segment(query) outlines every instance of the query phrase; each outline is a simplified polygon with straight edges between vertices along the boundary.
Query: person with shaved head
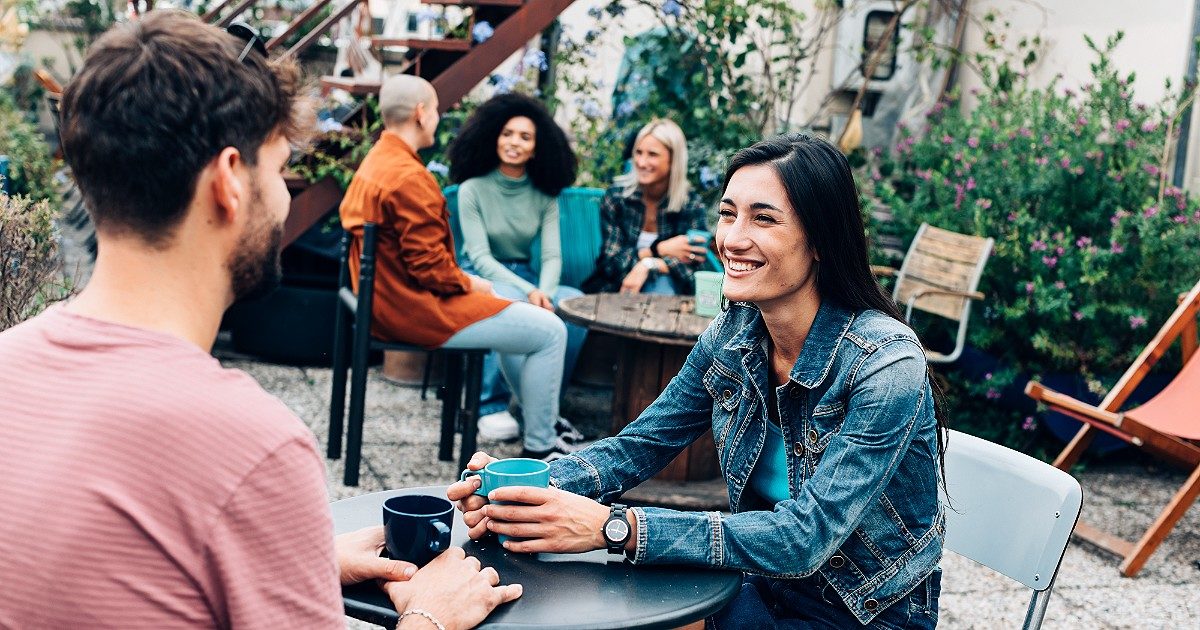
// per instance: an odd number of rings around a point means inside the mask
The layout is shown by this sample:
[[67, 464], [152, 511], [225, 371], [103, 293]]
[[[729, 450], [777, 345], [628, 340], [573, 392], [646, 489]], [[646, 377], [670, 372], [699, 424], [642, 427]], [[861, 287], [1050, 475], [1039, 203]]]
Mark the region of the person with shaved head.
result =
[[381, 87], [379, 105], [386, 129], [364, 159], [349, 186], [339, 211], [343, 227], [352, 234], [350, 253], [351, 276], [357, 289], [358, 265], [363, 243], [363, 225], [368, 222], [378, 226], [372, 334], [380, 339], [410, 343], [429, 348], [490, 348], [500, 353], [512, 391], [517, 392], [526, 420], [523, 457], [552, 460], [570, 453], [575, 447], [558, 438], [553, 427], [558, 417], [558, 387], [547, 386], [546, 375], [561, 375], [566, 348], [566, 327], [554, 313], [525, 302], [516, 302], [496, 296], [489, 281], [463, 271], [457, 263], [446, 199], [416, 151], [433, 146], [438, 120], [438, 98], [430, 83], [408, 74], [388, 78]]

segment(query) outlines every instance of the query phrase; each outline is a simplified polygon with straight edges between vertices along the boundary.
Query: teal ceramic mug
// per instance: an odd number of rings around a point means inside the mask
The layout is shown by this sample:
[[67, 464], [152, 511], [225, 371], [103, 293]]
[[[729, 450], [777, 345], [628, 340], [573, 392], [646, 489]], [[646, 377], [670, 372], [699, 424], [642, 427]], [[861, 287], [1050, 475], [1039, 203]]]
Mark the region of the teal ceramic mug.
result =
[[[480, 488], [473, 493], [485, 497], [492, 491], [502, 487], [519, 486], [545, 488], [549, 485], [550, 476], [548, 463], [537, 459], [519, 458], [512, 458], [493, 461], [478, 471], [464, 470], [459, 477], [461, 482], [472, 476], [479, 476], [481, 480]], [[507, 541], [511, 537], [500, 535], [501, 542]], [[497, 502], [503, 504], [510, 502]]]

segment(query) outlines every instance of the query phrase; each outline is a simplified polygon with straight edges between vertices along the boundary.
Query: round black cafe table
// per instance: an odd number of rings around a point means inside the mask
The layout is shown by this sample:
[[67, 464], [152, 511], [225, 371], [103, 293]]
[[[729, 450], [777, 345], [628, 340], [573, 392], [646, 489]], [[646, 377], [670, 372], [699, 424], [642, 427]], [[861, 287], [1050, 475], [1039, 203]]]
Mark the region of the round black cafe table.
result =
[[[739, 591], [741, 573], [686, 566], [636, 566], [603, 550], [579, 554], [522, 554], [505, 551], [494, 537], [472, 542], [460, 514], [456, 509], [451, 542], [497, 571], [503, 583], [521, 583], [524, 589], [521, 598], [499, 607], [478, 627], [494, 629], [579, 629], [674, 628], [703, 618], [721, 609]], [[335, 532], [339, 534], [382, 523], [382, 504], [389, 497], [411, 494], [424, 494], [445, 497], [446, 486], [431, 486], [372, 493], [331, 503]], [[373, 582], [342, 588], [346, 615], [393, 629], [399, 616], [384, 593]]]

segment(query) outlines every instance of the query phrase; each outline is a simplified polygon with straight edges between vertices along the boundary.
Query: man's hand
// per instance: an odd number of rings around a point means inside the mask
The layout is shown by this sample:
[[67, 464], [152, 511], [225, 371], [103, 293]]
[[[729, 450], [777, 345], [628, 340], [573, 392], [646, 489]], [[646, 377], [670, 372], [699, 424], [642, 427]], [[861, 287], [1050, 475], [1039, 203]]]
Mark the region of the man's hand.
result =
[[373, 526], [337, 536], [335, 540], [335, 551], [339, 567], [340, 581], [341, 585], [349, 585], [373, 579], [380, 579], [392, 581], [408, 580], [416, 571], [416, 566], [406, 562], [379, 557], [385, 543], [383, 526]]
[[626, 275], [621, 284], [620, 293], [627, 294], [634, 294], [639, 293], [647, 280], [649, 276], [649, 269], [642, 263], [640, 262], [634, 265], [633, 269]]
[[686, 263], [696, 265], [703, 264], [706, 259], [707, 249], [701, 245], [691, 245], [686, 235], [679, 235], [660, 242], [657, 248], [660, 256], [669, 256]]
[[470, 291], [476, 293], [482, 293], [491, 294], [493, 291], [493, 287], [491, 282], [482, 278], [472, 274], [468, 274], [471, 284]]
[[[466, 556], [462, 548], [452, 546], [414, 574], [410, 580], [403, 582], [388, 582], [383, 587], [397, 610], [421, 609], [434, 616], [448, 629], [462, 629], [474, 627], [499, 605], [517, 599], [523, 592], [520, 584], [499, 585], [500, 577], [492, 567], [482, 568], [477, 558]], [[431, 626], [427, 621], [409, 617], [398, 628], [421, 628]]]
[[[489, 531], [528, 540], [509, 540], [504, 543], [505, 549], [515, 552], [544, 552], [565, 553], [584, 552], [607, 547], [601, 532], [610, 512], [609, 508], [589, 498], [554, 488], [540, 488], [511, 486], [497, 489], [488, 494], [489, 503], [480, 509], [486, 519], [486, 527]], [[497, 505], [501, 502], [518, 502], [523, 505]], [[629, 539], [636, 540], [636, 529]], [[631, 513], [627, 513], [632, 525]]]
[[[486, 520], [480, 510], [487, 503], [486, 498], [472, 494], [481, 487], [481, 479], [477, 476], [473, 476], [450, 485], [447, 490], [447, 497], [450, 501], [458, 503], [459, 510], [463, 512], [464, 521], [469, 528], [468, 534], [471, 539], [476, 540], [487, 535]], [[497, 460], [484, 452], [480, 451], [475, 453], [468, 463], [467, 468], [474, 471], [481, 470], [488, 464]]]
[[528, 299], [530, 304], [552, 311], [554, 310], [554, 306], [550, 298], [545, 293], [538, 289], [535, 289], [528, 294]]

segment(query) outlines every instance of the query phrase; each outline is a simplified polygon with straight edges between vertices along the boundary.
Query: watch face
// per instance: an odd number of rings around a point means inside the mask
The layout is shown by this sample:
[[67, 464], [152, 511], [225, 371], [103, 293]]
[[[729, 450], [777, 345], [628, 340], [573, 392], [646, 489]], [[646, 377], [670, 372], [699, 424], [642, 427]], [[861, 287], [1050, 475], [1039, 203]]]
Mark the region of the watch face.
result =
[[624, 541], [629, 534], [629, 526], [628, 522], [622, 519], [612, 519], [605, 524], [605, 535], [608, 540], [614, 542], [619, 542]]

